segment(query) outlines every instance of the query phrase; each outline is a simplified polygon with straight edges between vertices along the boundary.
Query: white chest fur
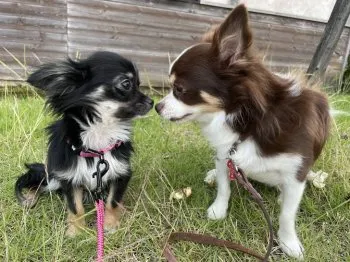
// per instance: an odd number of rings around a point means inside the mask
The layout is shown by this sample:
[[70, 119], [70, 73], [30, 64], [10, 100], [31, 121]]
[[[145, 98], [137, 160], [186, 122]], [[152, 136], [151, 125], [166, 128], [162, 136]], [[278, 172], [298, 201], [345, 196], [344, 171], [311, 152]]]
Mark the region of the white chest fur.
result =
[[[68, 170], [62, 171], [56, 171], [55, 174], [59, 177], [64, 179], [71, 180], [74, 185], [83, 185], [93, 191], [96, 187], [96, 176], [94, 179], [92, 176], [93, 173], [96, 172], [96, 165], [99, 158], [94, 158], [94, 164], [88, 166], [87, 162], [83, 157], [78, 157], [77, 166]], [[126, 173], [128, 169], [128, 164], [113, 157], [110, 152], [105, 153], [105, 158], [108, 162], [110, 167], [107, 173], [103, 177], [102, 179], [104, 183], [110, 179], [110, 178], [119, 176]]]
[[[294, 176], [302, 163], [302, 158], [300, 155], [283, 153], [267, 157], [262, 155], [256, 143], [252, 138], [247, 138], [237, 146], [237, 152], [231, 156], [234, 162], [247, 173], [247, 176], [254, 180], [271, 185], [277, 185], [282, 184], [284, 179], [289, 179], [290, 175]], [[209, 142], [217, 151], [217, 158], [224, 159], [228, 157], [230, 148], [239, 139], [239, 135], [236, 133], [226, 124], [224, 111], [216, 114], [211, 114], [206, 121], [202, 123], [202, 129], [203, 133], [207, 138]]]
[[[114, 115], [120, 105], [117, 103], [109, 101], [106, 101], [99, 103], [96, 109], [101, 117], [99, 121], [91, 122], [87, 118], [85, 124], [77, 120], [83, 131], [81, 134], [81, 139], [84, 146], [91, 149], [98, 150], [106, 148], [115, 143], [119, 140], [125, 142], [130, 140], [131, 126], [131, 122], [121, 121], [117, 119]], [[56, 175], [65, 179], [71, 180], [73, 184], [85, 185], [87, 187], [92, 190], [96, 188], [96, 178], [92, 178], [92, 174], [96, 171], [96, 165], [99, 158], [94, 158], [94, 162], [92, 165], [88, 165], [86, 159], [78, 156], [77, 165], [68, 170], [62, 171], [54, 171]], [[103, 182], [105, 182], [112, 177], [116, 177], [125, 174], [128, 170], [128, 163], [122, 160], [113, 157], [110, 152], [106, 152], [104, 157], [109, 162], [109, 170], [103, 177]]]
[[97, 108], [97, 111], [101, 117], [100, 121], [90, 122], [87, 118], [87, 124], [77, 121], [83, 130], [81, 134], [81, 138], [83, 145], [96, 150], [104, 148], [114, 143], [118, 140], [124, 141], [128, 141], [130, 136], [131, 130], [131, 122], [122, 122], [114, 116], [115, 112], [119, 109], [119, 104], [112, 102], [106, 101], [100, 103]]

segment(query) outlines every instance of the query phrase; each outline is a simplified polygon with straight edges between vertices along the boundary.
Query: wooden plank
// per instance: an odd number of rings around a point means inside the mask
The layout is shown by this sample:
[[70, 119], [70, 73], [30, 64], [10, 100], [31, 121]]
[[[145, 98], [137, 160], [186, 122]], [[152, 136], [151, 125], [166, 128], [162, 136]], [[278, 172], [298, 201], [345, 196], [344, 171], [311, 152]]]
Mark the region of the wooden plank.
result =
[[310, 76], [314, 74], [320, 75], [320, 76], [324, 75], [332, 55], [335, 49], [344, 27], [350, 13], [350, 0], [337, 0], [335, 4], [329, 20], [325, 28], [324, 33], [321, 40], [311, 61], [307, 72]]
[[[0, 79], [17, 80], [23, 80], [25, 77], [24, 73], [25, 71], [12, 56], [16, 58], [27, 66], [27, 71], [39, 65], [41, 61], [49, 61], [57, 59], [61, 59], [67, 56], [67, 12], [65, 0], [15, 0], [11, 1], [0, 1], [0, 48], [0, 59], [6, 66], [0, 65]], [[3, 48], [5, 48], [13, 55], [11, 55]]]
[[[68, 55], [74, 58], [79, 52], [83, 58], [97, 50], [108, 50], [120, 53], [136, 62], [139, 66], [143, 82], [150, 80], [155, 85], [162, 85], [166, 82], [169, 59], [173, 60], [185, 48], [199, 41], [202, 35], [211, 25], [220, 23], [231, 9], [198, 4], [197, 0], [172, 1], [160, 0], [88, 0], [61, 0], [57, 1], [43, 0], [6, 0], [0, 2], [0, 46], [5, 46], [18, 57], [23, 57], [23, 48], [25, 44], [28, 64], [31, 68], [39, 64], [37, 57], [41, 60], [63, 59]], [[285, 71], [291, 68], [305, 68], [316, 48], [325, 27], [324, 23], [303, 20], [273, 15], [250, 12], [249, 14], [256, 45], [271, 68]], [[346, 28], [341, 36], [331, 60], [329, 68], [331, 73], [339, 71], [346, 48], [346, 40], [349, 34], [349, 28]], [[17, 70], [21, 70], [5, 51], [0, 49], [0, 58]], [[4, 75], [6, 70], [1, 70], [0, 79], [14, 75]]]

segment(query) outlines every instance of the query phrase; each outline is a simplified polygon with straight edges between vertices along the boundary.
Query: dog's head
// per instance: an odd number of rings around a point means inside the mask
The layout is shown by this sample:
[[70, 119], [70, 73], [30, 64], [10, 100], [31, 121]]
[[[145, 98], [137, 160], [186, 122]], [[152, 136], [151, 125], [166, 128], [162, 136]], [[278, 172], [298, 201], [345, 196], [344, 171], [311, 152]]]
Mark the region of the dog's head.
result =
[[247, 82], [252, 80], [251, 69], [251, 64], [254, 60], [251, 50], [252, 40], [252, 35], [248, 23], [248, 14], [244, 5], [238, 5], [221, 24], [204, 35], [202, 42], [186, 49], [176, 58], [171, 65], [169, 71], [169, 77], [172, 88], [171, 92], [156, 105], [156, 111], [163, 117], [170, 120], [175, 121], [198, 120], [203, 114], [220, 111], [224, 111], [228, 113], [234, 112], [241, 102], [247, 98], [252, 90], [252, 85]]
[[122, 120], [128, 120], [139, 115], [145, 115], [153, 106], [153, 101], [148, 97], [139, 91], [139, 86], [140, 82], [137, 68], [132, 62], [115, 53], [109, 52], [96, 52], [84, 60], [76, 62], [69, 59], [66, 61], [46, 64], [42, 65], [39, 69], [29, 76], [27, 81], [32, 85], [44, 91], [47, 97], [47, 102], [55, 113], [61, 115], [83, 115], [83, 117], [96, 115], [97, 117], [105, 110], [111, 112], [113, 116]]

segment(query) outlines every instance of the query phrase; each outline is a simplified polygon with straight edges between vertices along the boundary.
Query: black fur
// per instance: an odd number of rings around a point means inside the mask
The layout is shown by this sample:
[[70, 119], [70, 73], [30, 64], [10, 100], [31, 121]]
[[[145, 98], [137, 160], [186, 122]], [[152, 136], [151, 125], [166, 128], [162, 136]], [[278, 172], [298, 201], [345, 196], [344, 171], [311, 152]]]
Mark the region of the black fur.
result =
[[112, 203], [111, 203], [113, 208], [117, 207], [118, 203], [120, 203], [122, 199], [124, 193], [126, 189], [131, 176], [131, 170], [129, 170], [127, 175], [119, 178], [115, 181], [115, 185], [114, 190], [112, 193], [113, 194], [112, 199]]
[[30, 201], [30, 203], [26, 202], [27, 198], [22, 192], [23, 188], [27, 188], [32, 191], [34, 191], [33, 194], [38, 194], [40, 186], [46, 186], [47, 182], [45, 172], [45, 167], [43, 164], [39, 163], [34, 163], [32, 164], [25, 164], [25, 165], [28, 170], [26, 173], [21, 175], [18, 179], [15, 184], [15, 193], [17, 198], [20, 202], [25, 204], [27, 206], [31, 207], [35, 205], [35, 202]]
[[[83, 170], [85, 165], [82, 161], [86, 161], [87, 170], [93, 170], [96, 162], [95, 158], [84, 158], [83, 160], [72, 150], [72, 146], [77, 147], [85, 146], [91, 148], [89, 144], [84, 144], [82, 137], [84, 132], [89, 132], [92, 125], [102, 125], [101, 132], [109, 128], [113, 129], [120, 124], [120, 136], [124, 138], [121, 146], [110, 151], [110, 164], [121, 163], [125, 164], [127, 168], [121, 169], [120, 173], [110, 174], [104, 184], [106, 190], [113, 185], [114, 190], [112, 198], [112, 206], [116, 207], [117, 203], [121, 201], [131, 176], [130, 159], [133, 149], [128, 135], [131, 130], [131, 120], [136, 116], [145, 114], [153, 107], [153, 101], [144, 94], [140, 92], [139, 87], [140, 82], [136, 66], [130, 61], [117, 54], [109, 52], [97, 52], [86, 59], [78, 62], [68, 59], [67, 61], [45, 64], [27, 78], [30, 84], [44, 91], [47, 98], [47, 104], [59, 119], [46, 128], [49, 135], [47, 161], [46, 169], [49, 177], [46, 178], [45, 165], [36, 163], [27, 165], [28, 172], [18, 178], [15, 188], [16, 195], [20, 203], [25, 203], [26, 199], [22, 192], [24, 188], [36, 189], [40, 192], [47, 190], [61, 189], [67, 201], [69, 210], [73, 213], [77, 213], [74, 193], [76, 188], [95, 190], [85, 179], [76, 180], [73, 170]], [[109, 144], [120, 139], [118, 132], [115, 137], [108, 137]], [[92, 143], [98, 142], [106, 137], [98, 137], [94, 134]], [[106, 106], [100, 107], [106, 102], [110, 103]], [[103, 122], [108, 113], [108, 121]], [[55, 184], [57, 188], [49, 188]], [[111, 119], [117, 120], [111, 123]], [[117, 166], [112, 170], [118, 170]], [[92, 148], [98, 150], [103, 148]]]

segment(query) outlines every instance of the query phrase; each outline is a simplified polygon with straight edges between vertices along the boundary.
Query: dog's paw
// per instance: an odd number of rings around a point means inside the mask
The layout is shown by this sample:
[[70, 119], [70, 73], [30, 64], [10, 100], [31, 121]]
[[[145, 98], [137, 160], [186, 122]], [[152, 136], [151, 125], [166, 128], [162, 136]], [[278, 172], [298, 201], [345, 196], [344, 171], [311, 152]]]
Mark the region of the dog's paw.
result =
[[216, 169], [211, 169], [213, 170], [208, 171], [204, 180], [205, 183], [210, 184], [210, 185], [215, 183], [216, 177]]
[[214, 220], [223, 219], [226, 217], [227, 213], [227, 205], [222, 202], [216, 202], [216, 201], [208, 208], [207, 213], [207, 217], [210, 219]]
[[116, 232], [116, 231], [120, 226], [120, 219], [122, 211], [122, 210], [121, 206], [118, 205], [117, 207], [113, 208], [111, 206], [107, 205], [105, 211], [104, 228], [104, 232], [110, 234]]
[[81, 233], [82, 230], [74, 225], [70, 224], [69, 226], [68, 224], [68, 227], [65, 233], [66, 236], [70, 237], [74, 237], [78, 235], [80, 233]]
[[105, 221], [104, 226], [104, 233], [108, 234], [112, 234], [115, 233], [120, 226], [120, 221], [107, 221], [107, 224]]
[[303, 252], [304, 254], [304, 249], [300, 241], [299, 241], [298, 237], [284, 237], [279, 231], [279, 242], [280, 246], [284, 253], [285, 253], [289, 256], [297, 259], [300, 261], [304, 259]]
[[107, 234], [114, 234], [117, 230], [117, 228], [108, 228], [104, 227], [104, 233]]

